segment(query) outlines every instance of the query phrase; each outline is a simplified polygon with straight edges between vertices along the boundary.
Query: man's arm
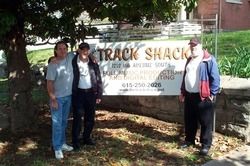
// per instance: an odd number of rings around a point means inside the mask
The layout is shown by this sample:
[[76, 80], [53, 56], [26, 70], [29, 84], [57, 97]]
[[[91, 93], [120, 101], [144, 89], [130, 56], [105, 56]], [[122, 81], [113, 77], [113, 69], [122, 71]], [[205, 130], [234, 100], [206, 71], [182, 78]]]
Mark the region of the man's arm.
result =
[[187, 60], [186, 65], [185, 63], [184, 71], [182, 79], [181, 88], [180, 87], [181, 93], [179, 96], [179, 100], [180, 102], [184, 102], [185, 98], [186, 91], [185, 88], [185, 82], [186, 68], [191, 59], [191, 58], [190, 56]]
[[54, 91], [54, 82], [51, 80], [47, 80], [47, 89], [48, 93], [51, 103], [51, 107], [55, 109], [58, 109], [58, 105]]
[[214, 57], [211, 62], [212, 62], [211, 65], [211, 70], [209, 80], [210, 78], [210, 92], [212, 96], [217, 96], [215, 95], [219, 92], [220, 86], [220, 78], [218, 66], [216, 61]]
[[96, 49], [92, 49], [91, 51], [90, 49], [90, 53], [89, 56], [94, 63], [97, 63], [97, 59], [94, 55], [94, 54], [96, 51]]
[[95, 70], [97, 82], [97, 98], [96, 102], [98, 105], [101, 101], [102, 96], [103, 92], [103, 88], [101, 75], [100, 71], [99, 66], [98, 64], [95, 64]]
[[97, 58], [91, 53], [89, 56], [90, 58], [93, 62], [93, 63], [97, 63]]
[[50, 63], [49, 65], [48, 65], [46, 78], [47, 82], [47, 89], [50, 100], [50, 103], [51, 109], [57, 109], [58, 107], [58, 105], [55, 94], [54, 81], [56, 78], [56, 74], [55, 65]]

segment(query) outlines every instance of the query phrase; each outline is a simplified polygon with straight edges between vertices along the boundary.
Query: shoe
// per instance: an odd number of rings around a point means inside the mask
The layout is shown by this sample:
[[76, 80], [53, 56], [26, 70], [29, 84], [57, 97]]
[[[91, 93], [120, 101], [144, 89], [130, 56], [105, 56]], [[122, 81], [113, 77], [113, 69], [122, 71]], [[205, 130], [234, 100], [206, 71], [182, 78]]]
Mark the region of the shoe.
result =
[[62, 151], [63, 150], [56, 150], [55, 153], [55, 158], [59, 160], [64, 158]]
[[90, 145], [94, 146], [95, 145], [95, 141], [94, 143], [92, 139], [85, 139], [87, 140], [83, 140], [83, 144], [86, 145]]
[[208, 155], [208, 153], [210, 148], [208, 147], [202, 147], [199, 153], [200, 155], [204, 156]]
[[66, 144], [63, 144], [62, 146], [62, 150], [65, 151], [67, 151], [68, 152], [73, 150], [73, 147]]
[[185, 141], [180, 147], [180, 149], [184, 149], [190, 147], [190, 146], [194, 146], [195, 144], [191, 142]]
[[79, 144], [73, 144], [73, 149], [75, 152], [80, 151], [80, 147]]

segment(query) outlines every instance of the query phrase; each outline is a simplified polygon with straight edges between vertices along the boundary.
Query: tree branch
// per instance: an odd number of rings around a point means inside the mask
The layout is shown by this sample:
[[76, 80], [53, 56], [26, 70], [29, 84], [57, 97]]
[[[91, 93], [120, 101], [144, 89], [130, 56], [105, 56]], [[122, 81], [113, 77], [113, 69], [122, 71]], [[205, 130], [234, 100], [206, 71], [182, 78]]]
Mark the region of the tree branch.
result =
[[42, 45], [49, 44], [53, 45], [57, 43], [56, 42], [52, 42], [48, 41], [51, 39], [48, 39], [48, 40], [42, 43], [35, 43], [35, 44], [32, 42], [27, 42], [27, 45], [39, 46]]

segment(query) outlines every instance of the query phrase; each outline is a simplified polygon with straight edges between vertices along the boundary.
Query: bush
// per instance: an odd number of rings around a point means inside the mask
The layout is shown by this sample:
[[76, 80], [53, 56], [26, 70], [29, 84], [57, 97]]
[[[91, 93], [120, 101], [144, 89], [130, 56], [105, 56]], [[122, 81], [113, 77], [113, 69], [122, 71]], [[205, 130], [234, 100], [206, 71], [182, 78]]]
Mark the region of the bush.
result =
[[233, 57], [228, 58], [225, 56], [221, 59], [219, 65], [221, 74], [228, 75], [230, 75], [234, 77], [247, 78], [249, 78], [250, 76], [250, 50], [243, 47], [240, 48], [235, 48], [235, 56]]

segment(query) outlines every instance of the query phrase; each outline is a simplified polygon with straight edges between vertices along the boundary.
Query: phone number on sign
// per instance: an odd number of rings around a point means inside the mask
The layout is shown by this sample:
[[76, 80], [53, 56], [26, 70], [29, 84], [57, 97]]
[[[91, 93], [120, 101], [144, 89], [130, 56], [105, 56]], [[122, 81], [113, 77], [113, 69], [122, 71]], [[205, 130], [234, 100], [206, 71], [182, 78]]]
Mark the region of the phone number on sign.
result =
[[156, 88], [162, 87], [161, 83], [155, 82], [153, 83], [122, 83], [122, 87], [126, 88], [129, 87], [158, 87]]

